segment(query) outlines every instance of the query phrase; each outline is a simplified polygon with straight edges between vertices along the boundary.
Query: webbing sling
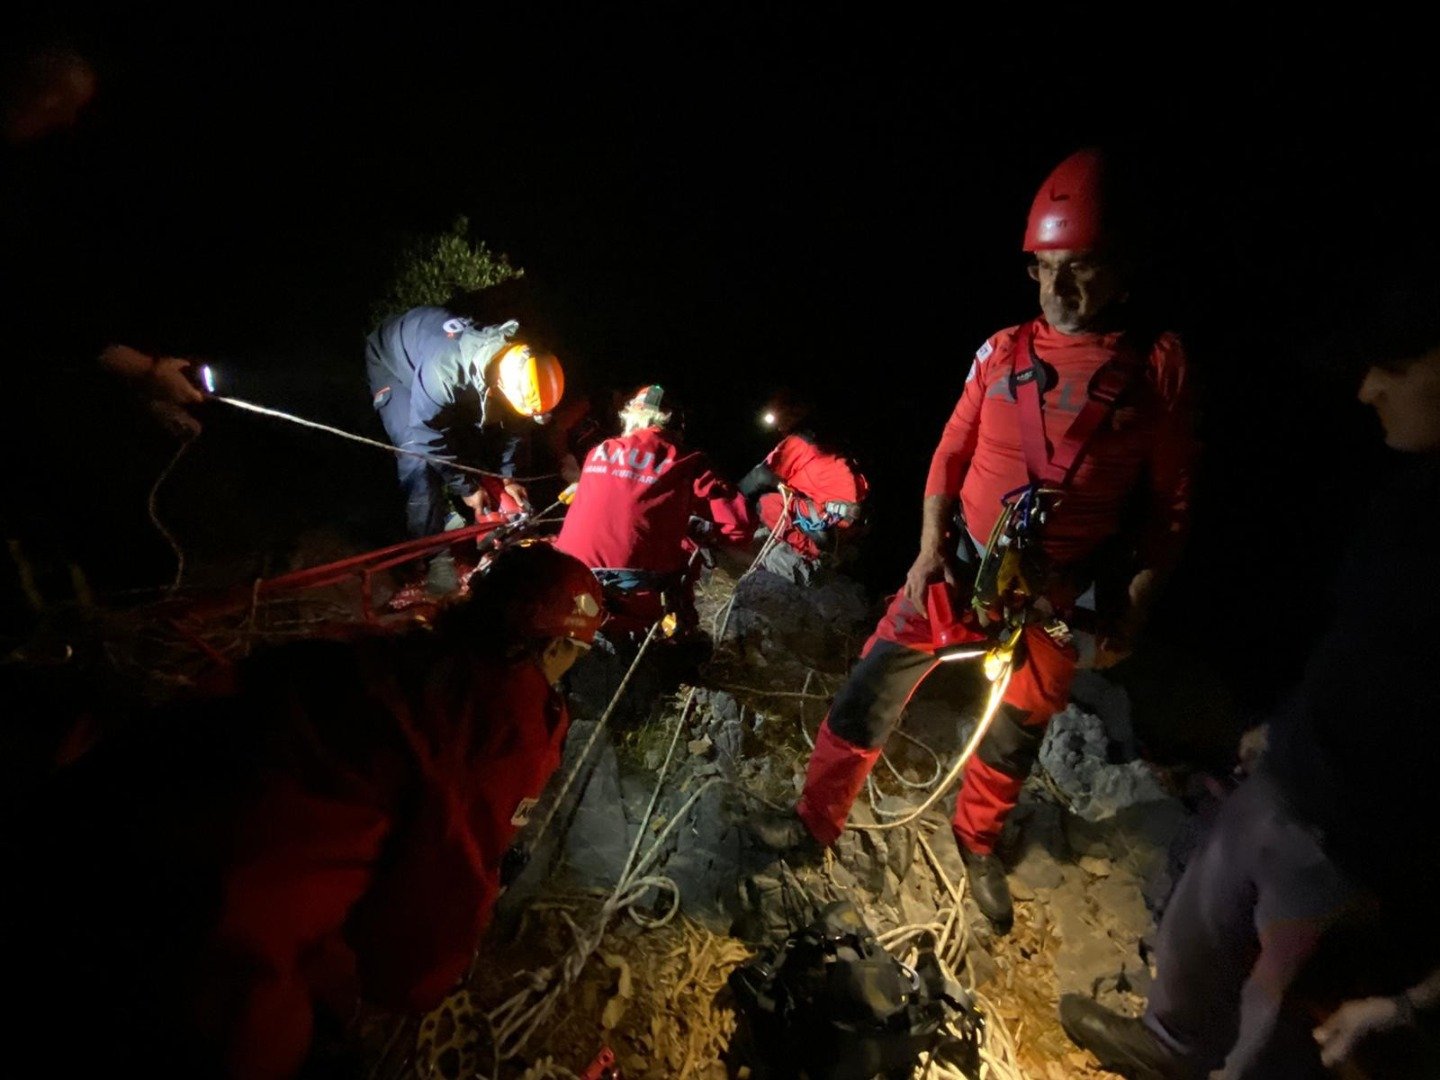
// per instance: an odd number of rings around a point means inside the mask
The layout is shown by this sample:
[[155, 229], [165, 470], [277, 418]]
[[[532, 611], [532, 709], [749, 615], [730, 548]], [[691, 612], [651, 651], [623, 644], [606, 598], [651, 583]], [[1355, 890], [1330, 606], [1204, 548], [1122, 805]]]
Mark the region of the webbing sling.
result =
[[1123, 338], [1115, 354], [1092, 376], [1084, 405], [1051, 452], [1044, 428], [1040, 381], [1041, 371], [1033, 343], [1037, 321], [1033, 320], [1020, 326], [1012, 359], [1012, 384], [1020, 414], [1022, 442], [1031, 482], [1064, 490], [1072, 480], [1079, 463], [1101, 425], [1110, 417], [1116, 404], [1129, 388], [1141, 365], [1141, 355]]

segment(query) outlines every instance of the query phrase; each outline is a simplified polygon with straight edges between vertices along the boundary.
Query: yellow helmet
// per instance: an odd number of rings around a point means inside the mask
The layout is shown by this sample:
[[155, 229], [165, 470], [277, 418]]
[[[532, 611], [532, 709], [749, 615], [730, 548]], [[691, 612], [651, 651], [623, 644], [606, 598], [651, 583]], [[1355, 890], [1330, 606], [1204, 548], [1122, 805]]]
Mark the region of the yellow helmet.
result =
[[524, 416], [535, 417], [550, 412], [560, 401], [564, 388], [564, 373], [558, 359], [551, 353], [536, 350], [526, 344], [516, 342], [505, 347], [495, 362], [496, 385], [515, 410]]

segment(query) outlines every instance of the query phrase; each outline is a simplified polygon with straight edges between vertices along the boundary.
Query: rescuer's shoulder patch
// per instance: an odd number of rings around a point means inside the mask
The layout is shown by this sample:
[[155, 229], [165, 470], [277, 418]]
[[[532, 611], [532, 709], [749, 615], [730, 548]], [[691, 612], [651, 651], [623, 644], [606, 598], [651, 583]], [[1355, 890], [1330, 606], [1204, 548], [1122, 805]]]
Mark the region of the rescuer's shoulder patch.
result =
[[453, 336], [457, 335], [467, 329], [474, 323], [472, 319], [460, 317], [453, 317], [448, 319], [442, 324], [442, 328], [447, 335]]
[[977, 351], [975, 355], [975, 359], [977, 363], [982, 362], [988, 358], [994, 351], [994, 346], [988, 338]]
[[386, 386], [375, 392], [373, 399], [373, 407], [378, 410], [386, 404], [392, 395], [392, 387]]

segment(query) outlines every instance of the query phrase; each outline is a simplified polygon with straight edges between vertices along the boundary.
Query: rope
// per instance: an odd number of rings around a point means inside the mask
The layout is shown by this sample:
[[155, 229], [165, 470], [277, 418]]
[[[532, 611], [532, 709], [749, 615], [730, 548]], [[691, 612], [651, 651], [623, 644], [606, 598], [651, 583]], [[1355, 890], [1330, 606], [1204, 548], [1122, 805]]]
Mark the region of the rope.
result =
[[304, 427], [325, 432], [352, 441], [396, 454], [415, 457], [445, 469], [463, 473], [521, 483], [549, 479], [557, 474], [551, 473], [521, 477], [510, 476], [449, 461], [417, 451], [405, 449], [362, 436], [328, 425], [231, 397], [213, 395], [208, 399], [222, 402], [238, 409], [283, 420]]
[[159, 518], [157, 508], [158, 492], [196, 437], [192, 432], [184, 438], [174, 454], [159, 474], [149, 490], [147, 501], [147, 509], [151, 522], [172, 550], [176, 559], [176, 569], [174, 579], [165, 591], [168, 596], [178, 590], [181, 584], [185, 567], [185, 552], [174, 536]]
[[571, 769], [531, 841], [531, 848], [537, 845], [548, 829], [554, 817], [584, 765], [593, 746], [604, 729], [660, 626], [658, 619], [650, 628], [637, 653]]
[[[782, 496], [782, 508], [774, 526], [752, 562], [737, 580], [729, 598], [712, 620], [712, 637], [717, 648], [722, 645], [724, 636], [740, 585], [762, 562], [780, 540], [789, 523], [790, 506], [793, 500], [793, 493], [790, 488], [782, 484], [779, 489]], [[714, 624], [719, 621], [718, 630]]]
[[964, 766], [975, 751], [994, 720], [1004, 693], [1008, 687], [1012, 671], [1012, 662], [1006, 660], [992, 685], [989, 699], [973, 733], [949, 772], [926, 800], [905, 816], [894, 821], [870, 825], [852, 823], [847, 827], [866, 831], [884, 831], [902, 826], [919, 818], [944, 795], [958, 778]]
[[[930, 756], [934, 763], [934, 772], [930, 778], [922, 782], [911, 781], [902, 776], [890, 761], [887, 753], [882, 751], [880, 759], [902, 786], [914, 790], [926, 790], [940, 780], [939, 785], [917, 810], [885, 810], [878, 805], [877, 789], [872, 774], [865, 779], [870, 806], [877, 816], [902, 818], [894, 822], [869, 826], [852, 824], [847, 827], [870, 830], [887, 829], [912, 821], [930, 808], [949, 788], [974, 752], [992, 722], [1010, 677], [1011, 669], [1008, 663], [997, 678], [997, 685], [993, 686], [990, 698], [975, 731], [948, 774], [941, 781], [942, 764], [938, 753], [921, 740], [896, 728], [894, 734], [917, 746]], [[814, 670], [808, 670], [804, 687], [796, 696], [801, 698], [800, 733], [812, 750], [815, 744], [804, 725], [803, 700], [814, 697], [808, 690]], [[912, 689], [911, 696], [924, 680], [937, 665], [932, 665]]]
[[[676, 721], [671, 743], [624, 867], [615, 886], [588, 932], [583, 932], [565, 912], [560, 912], [575, 939], [571, 951], [560, 961], [558, 973], [554, 966], [529, 974], [529, 985], [486, 1015], [493, 1036], [497, 1060], [508, 1060], [518, 1055], [541, 1024], [553, 1013], [560, 995], [574, 983], [603, 940], [611, 917], [623, 907], [642, 928], [657, 928], [668, 924], [680, 910], [680, 888], [670, 878], [648, 872], [674, 830], [682, 823], [701, 796], [720, 780], [713, 778], [696, 789], [674, 815], [641, 859], [636, 860], [694, 698], [693, 687]], [[634, 906], [653, 889], [670, 894], [670, 903], [660, 917], [643, 914]]]

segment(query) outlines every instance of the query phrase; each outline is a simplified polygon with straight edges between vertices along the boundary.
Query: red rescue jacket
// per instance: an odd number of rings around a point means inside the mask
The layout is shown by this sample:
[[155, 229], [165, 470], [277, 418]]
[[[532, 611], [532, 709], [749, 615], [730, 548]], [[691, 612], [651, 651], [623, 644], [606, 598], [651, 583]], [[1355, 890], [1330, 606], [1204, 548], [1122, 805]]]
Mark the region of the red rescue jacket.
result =
[[648, 571], [661, 575], [681, 573], [689, 558], [686, 542], [692, 515], [714, 525], [710, 535], [724, 543], [743, 544], [754, 534], [754, 523], [745, 501], [734, 486], [716, 476], [702, 453], [684, 450], [657, 428], [645, 428], [598, 443], [587, 455], [576, 492], [555, 545], [591, 567]]
[[[1042, 539], [1045, 551], [1060, 566], [1079, 562], [1120, 531], [1123, 512], [1132, 493], [1142, 484], [1146, 493], [1146, 517], [1139, 543], [1143, 565], [1165, 568], [1175, 561], [1189, 521], [1193, 463], [1197, 453], [1184, 349], [1172, 333], [1157, 337], [1126, 397], [1113, 412], [1109, 425], [1095, 433], [1060, 505], [1046, 523]], [[1018, 326], [989, 337], [975, 356], [959, 400], [944, 429], [929, 470], [924, 494], [958, 496], [969, 533], [984, 545], [1001, 510], [1001, 497], [1029, 483], [1019, 408], [1010, 384]], [[1062, 437], [1086, 401], [1091, 380], [1116, 352], [1120, 334], [1061, 335], [1042, 319], [1036, 320], [1033, 344], [1037, 356], [1054, 371], [1053, 383], [1042, 396], [1043, 430], [1051, 446]]]
[[[56, 859], [50, 907], [34, 907], [37, 939], [75, 944], [77, 959], [47, 958], [59, 976], [83, 962], [118, 1003], [107, 1053], [165, 1063], [167, 1051], [144, 1032], [171, 1031], [174, 1044], [230, 1077], [291, 1077], [308, 1054], [317, 1001], [345, 1018], [357, 997], [406, 1011], [432, 1008], [463, 976], [498, 897], [500, 864], [526, 812], [559, 764], [568, 719], [563, 701], [534, 663], [481, 654], [421, 633], [348, 642], [310, 641], [258, 655], [241, 668], [235, 692], [187, 705], [99, 746], [65, 772], [35, 860], [37, 869]], [[75, 913], [104, 895], [110, 915], [87, 940]]]
[[[436, 1005], [465, 972], [498, 897], [500, 863], [520, 824], [558, 766], [568, 721], [562, 697], [547, 684], [537, 666], [455, 653], [404, 657], [388, 642], [362, 645], [356, 673], [379, 740], [363, 752], [352, 746], [331, 757], [324, 736], [306, 741], [313, 760], [269, 788], [241, 818], [235, 854], [225, 874], [223, 914], [216, 947], [269, 976], [252, 979], [230, 1045], [249, 1075], [285, 1075], [259, 1059], [273, 1052], [276, 1065], [309, 1042], [310, 998], [342, 993], [351, 968], [366, 999], [398, 1009], [423, 1010]], [[291, 712], [303, 726], [306, 695], [294, 693]]]
[[[767, 456], [764, 463], [780, 481], [794, 492], [782, 539], [802, 555], [814, 560], [822, 554], [811, 534], [829, 528], [852, 529], [858, 520], [858, 509], [868, 495], [868, 482], [850, 459], [822, 448], [802, 435], [792, 434], [785, 437]], [[783, 496], [777, 492], [766, 492], [756, 502], [760, 521], [773, 532], [776, 528], [784, 506]]]

